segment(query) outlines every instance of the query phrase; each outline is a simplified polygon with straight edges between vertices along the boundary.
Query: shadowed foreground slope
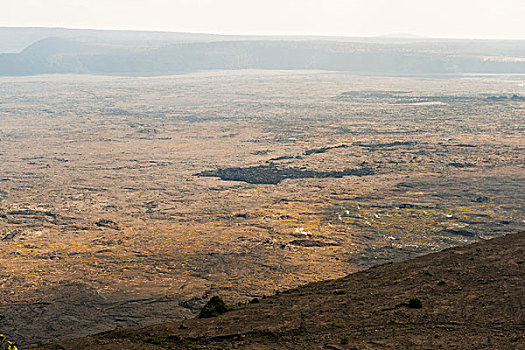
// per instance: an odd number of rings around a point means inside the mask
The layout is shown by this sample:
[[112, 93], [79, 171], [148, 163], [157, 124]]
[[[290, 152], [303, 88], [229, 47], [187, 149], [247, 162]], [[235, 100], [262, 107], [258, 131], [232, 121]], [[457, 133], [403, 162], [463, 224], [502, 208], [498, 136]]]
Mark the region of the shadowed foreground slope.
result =
[[[251, 303], [215, 318], [190, 320], [134, 329], [121, 329], [84, 338], [45, 345], [44, 349], [226, 349], [232, 348], [257, 349], [374, 349], [378, 348], [397, 349], [403, 348], [434, 349], [438, 348], [501, 349], [518, 349], [524, 343], [523, 298], [525, 291], [523, 280], [525, 231], [479, 243], [445, 250], [441, 252], [398, 263], [385, 264], [335, 280], [311, 284], [266, 298], [257, 303]], [[422, 308], [409, 308], [408, 301], [415, 296], [422, 301]]]

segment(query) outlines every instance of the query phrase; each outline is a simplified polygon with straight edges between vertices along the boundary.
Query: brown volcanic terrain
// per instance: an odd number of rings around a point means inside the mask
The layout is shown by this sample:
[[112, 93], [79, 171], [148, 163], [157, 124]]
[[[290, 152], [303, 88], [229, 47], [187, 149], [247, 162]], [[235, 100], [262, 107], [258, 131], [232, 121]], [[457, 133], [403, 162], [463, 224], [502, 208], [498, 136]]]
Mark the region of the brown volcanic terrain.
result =
[[144, 325], [192, 317], [212, 295], [219, 294], [232, 303], [309, 283], [342, 276], [382, 262], [403, 259], [524, 229], [524, 195], [523, 128], [525, 76], [369, 77], [327, 72], [274, 72], [248, 71], [206, 73], [172, 77], [132, 78], [78, 76], [48, 76], [0, 79], [0, 315], [0, 331], [24, 345], [58, 337], [76, 337], [121, 327]]
[[[402, 349], [524, 349], [525, 340], [523, 303], [525, 292], [524, 275], [525, 231], [483, 242], [450, 249], [402, 262], [382, 265], [335, 280], [314, 283], [251, 303], [213, 319], [194, 319], [137, 329], [121, 329], [86, 338], [45, 345], [42, 349]], [[422, 301], [422, 308], [410, 308], [408, 302], [413, 297]]]

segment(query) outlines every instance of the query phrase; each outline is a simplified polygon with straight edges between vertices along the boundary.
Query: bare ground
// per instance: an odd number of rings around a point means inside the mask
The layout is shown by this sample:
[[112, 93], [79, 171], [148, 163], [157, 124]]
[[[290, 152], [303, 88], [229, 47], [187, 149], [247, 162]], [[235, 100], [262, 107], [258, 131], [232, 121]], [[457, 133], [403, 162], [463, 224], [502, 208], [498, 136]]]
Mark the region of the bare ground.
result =
[[[250, 303], [215, 318], [186, 320], [182, 322], [171, 322], [144, 328], [115, 330], [85, 338], [59, 342], [39, 347], [41, 349], [404, 349], [523, 349], [525, 339], [523, 306], [525, 291], [524, 277], [525, 231], [461, 247], [449, 249], [402, 262], [384, 264], [335, 280], [313, 283], [262, 299], [259, 303]], [[422, 308], [410, 308], [409, 299], [416, 297], [422, 301]]]

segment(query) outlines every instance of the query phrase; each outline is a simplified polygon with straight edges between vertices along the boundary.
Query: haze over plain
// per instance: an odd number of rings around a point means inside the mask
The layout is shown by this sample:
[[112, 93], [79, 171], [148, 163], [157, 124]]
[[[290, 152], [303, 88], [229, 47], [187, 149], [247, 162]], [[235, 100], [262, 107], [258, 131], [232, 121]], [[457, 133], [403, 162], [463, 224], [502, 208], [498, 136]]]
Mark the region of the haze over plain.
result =
[[[230, 304], [245, 301], [328, 278], [337, 278], [368, 267], [516, 232], [525, 228], [523, 141], [525, 97], [525, 28], [522, 24], [524, 1], [311, 1], [200, 1], [0, 0], [0, 332], [25, 345], [50, 339], [88, 335], [111, 329], [192, 318], [212, 295], [220, 295]], [[480, 299], [478, 278], [472, 282], [476, 299], [506, 312], [507, 291], [497, 288], [497, 300]], [[427, 289], [411, 283], [432, 314], [430, 294], [442, 276], [437, 271]], [[501, 329], [465, 320], [477, 326], [470, 333], [478, 343], [489, 342], [478, 334], [499, 335]], [[507, 279], [517, 280], [521, 259], [498, 278], [516, 296], [520, 296]], [[382, 325], [395, 319], [386, 312], [360, 304], [343, 309], [378, 313]], [[340, 342], [346, 326], [331, 318], [325, 322], [333, 339]], [[506, 323], [504, 338], [518, 344], [521, 327]], [[499, 267], [518, 256], [518, 248], [513, 255], [500, 256]], [[332, 300], [352, 295], [327, 289]], [[287, 306], [296, 321], [301, 319], [299, 310]], [[139, 350], [150, 338], [136, 338]], [[439, 333], [426, 333], [431, 344]], [[422, 271], [423, 282], [431, 275]]]

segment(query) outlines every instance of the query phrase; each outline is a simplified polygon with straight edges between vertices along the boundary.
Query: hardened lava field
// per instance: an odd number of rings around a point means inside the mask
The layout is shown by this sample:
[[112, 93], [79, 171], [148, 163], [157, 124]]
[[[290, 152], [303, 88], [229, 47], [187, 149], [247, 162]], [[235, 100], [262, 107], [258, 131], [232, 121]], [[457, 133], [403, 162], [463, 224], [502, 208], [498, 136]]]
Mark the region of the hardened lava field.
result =
[[193, 316], [213, 294], [233, 303], [314, 281], [340, 277], [369, 266], [518, 231], [525, 227], [523, 140], [525, 103], [525, 78], [521, 75], [501, 75], [442, 77], [370, 77], [330, 72], [238, 71], [146, 78], [75, 76], [48, 76], [0, 78], [0, 227], [0, 324], [2, 331], [22, 344], [63, 336], [80, 336], [120, 327], [155, 323]]

